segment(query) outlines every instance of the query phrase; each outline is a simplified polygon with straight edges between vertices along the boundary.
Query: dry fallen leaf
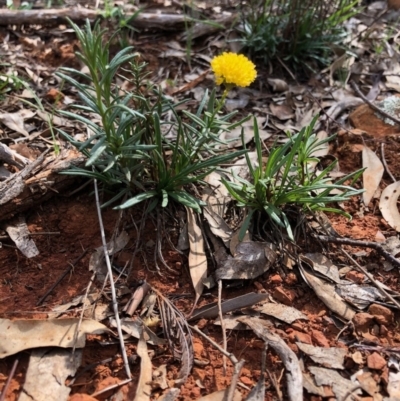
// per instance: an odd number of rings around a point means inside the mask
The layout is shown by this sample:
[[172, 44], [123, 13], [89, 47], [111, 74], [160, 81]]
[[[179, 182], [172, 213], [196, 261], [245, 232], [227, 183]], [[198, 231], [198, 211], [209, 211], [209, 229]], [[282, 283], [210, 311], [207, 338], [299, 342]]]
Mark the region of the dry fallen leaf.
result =
[[362, 152], [362, 158], [363, 168], [367, 168], [363, 173], [363, 186], [365, 191], [363, 194], [363, 201], [366, 206], [369, 204], [375, 192], [378, 188], [384, 172], [384, 167], [378, 156], [371, 149], [364, 145]]
[[202, 293], [204, 288], [203, 281], [207, 275], [207, 259], [204, 248], [204, 241], [201, 230], [196, 221], [195, 212], [190, 208], [186, 207], [187, 212], [188, 232], [190, 247], [190, 251], [188, 261], [191, 277], [196, 296], [194, 304], [196, 304]]
[[29, 132], [25, 128], [24, 123], [24, 119], [33, 117], [36, 114], [23, 109], [18, 112], [14, 113], [0, 113], [0, 122], [12, 130], [21, 134], [29, 138]]
[[398, 181], [392, 184], [391, 184], [385, 188], [382, 192], [379, 205], [379, 208], [384, 218], [392, 228], [393, 228], [397, 231], [400, 231], [400, 215], [397, 206], [397, 200], [400, 194], [400, 181]]
[[83, 348], [85, 344], [86, 334], [100, 334], [104, 332], [109, 331], [106, 326], [94, 320], [83, 320], [75, 342], [74, 340], [75, 334], [79, 321], [76, 317], [66, 319], [34, 320], [16, 320], [0, 319], [0, 359], [27, 349], [42, 347]]
[[136, 351], [141, 360], [140, 367], [140, 373], [139, 380], [134, 401], [149, 401], [150, 399], [152, 389], [151, 385], [152, 379], [152, 365], [151, 360], [149, 356], [146, 342], [144, 339], [144, 330], [142, 330]]

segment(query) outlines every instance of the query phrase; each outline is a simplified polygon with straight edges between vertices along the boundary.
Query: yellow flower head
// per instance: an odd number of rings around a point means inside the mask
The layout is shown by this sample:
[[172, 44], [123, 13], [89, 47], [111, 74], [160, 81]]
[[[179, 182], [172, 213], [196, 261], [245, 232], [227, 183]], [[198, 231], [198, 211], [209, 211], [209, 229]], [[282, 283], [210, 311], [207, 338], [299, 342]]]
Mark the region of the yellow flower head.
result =
[[247, 87], [256, 79], [257, 73], [254, 65], [248, 58], [243, 55], [229, 52], [224, 52], [223, 54], [213, 58], [211, 62], [211, 67], [215, 75], [217, 85], [225, 84], [226, 85], [235, 85], [241, 87]]

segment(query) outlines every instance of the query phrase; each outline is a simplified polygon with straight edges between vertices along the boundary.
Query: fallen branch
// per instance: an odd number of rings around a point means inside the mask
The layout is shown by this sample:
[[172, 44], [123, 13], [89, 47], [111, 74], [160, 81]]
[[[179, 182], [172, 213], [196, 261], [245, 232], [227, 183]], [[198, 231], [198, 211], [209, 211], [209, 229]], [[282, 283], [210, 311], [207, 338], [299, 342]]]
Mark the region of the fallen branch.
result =
[[354, 81], [350, 81], [350, 84], [356, 93], [363, 101], [369, 105], [369, 107], [383, 116], [391, 120], [397, 124], [400, 125], [400, 120], [391, 115], [384, 111], [374, 104], [369, 100], [366, 97], [361, 91], [357, 85]]
[[388, 261], [400, 269], [400, 261], [388, 252], [379, 244], [374, 242], [366, 241], [354, 240], [346, 238], [342, 238], [329, 236], [315, 235], [316, 238], [323, 242], [331, 243], [335, 243], [345, 245], [356, 246], [375, 249], [376, 251]]
[[[15, 25], [30, 25], [34, 24], [45, 25], [53, 25], [67, 22], [67, 19], [77, 22], [83, 22], [87, 19], [93, 21], [102, 16], [102, 10], [94, 10], [77, 7], [70, 8], [37, 10], [14, 10], [0, 9], [0, 26]], [[139, 13], [130, 23], [134, 28], [143, 29], [155, 29], [165, 31], [185, 30], [188, 22], [194, 22], [191, 17], [185, 15], [179, 14], [145, 13]], [[230, 16], [212, 21], [207, 21], [207, 24], [203, 23], [196, 23], [196, 29], [190, 38], [202, 36], [209, 33], [224, 29], [226, 24], [232, 23], [236, 16]], [[126, 13], [125, 16], [128, 20], [133, 14]]]

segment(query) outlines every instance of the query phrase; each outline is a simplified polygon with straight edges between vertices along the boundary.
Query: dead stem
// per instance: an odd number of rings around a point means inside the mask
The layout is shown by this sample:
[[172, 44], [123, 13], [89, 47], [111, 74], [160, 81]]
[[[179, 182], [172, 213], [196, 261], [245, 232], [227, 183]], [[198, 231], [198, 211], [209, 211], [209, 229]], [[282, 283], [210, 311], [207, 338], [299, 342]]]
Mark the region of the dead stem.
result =
[[374, 110], [382, 115], [387, 118], [391, 120], [397, 124], [400, 125], [400, 120], [391, 115], [384, 111], [374, 104], [369, 100], [366, 97], [361, 91], [357, 84], [353, 81], [350, 81], [350, 84], [358, 96]]
[[130, 381], [131, 375], [129, 364], [125, 347], [119, 314], [115, 287], [113, 279], [112, 270], [109, 254], [107, 247], [103, 222], [101, 211], [97, 181], [98, 180], [94, 180], [94, 184], [96, 204], [100, 229], [103, 248], [104, 255], [108, 271], [108, 277], [109, 275], [112, 297], [112, 301], [116, 322], [119, 340], [120, 340], [121, 352], [124, 363], [125, 371]]
[[18, 357], [14, 362], [9, 375], [5, 384], [2, 390], [0, 397], [0, 401], [5, 401], [6, 399], [6, 395], [12, 379], [15, 373], [15, 371], [19, 362]]
[[383, 142], [381, 145], [381, 154], [382, 162], [387, 173], [389, 175], [393, 182], [394, 182], [398, 181], [396, 179], [391, 172], [387, 164], [385, 157], [384, 149], [385, 145]]
[[[221, 322], [221, 326], [223, 341], [223, 347], [226, 352], [227, 349], [227, 342], [226, 331], [225, 322], [223, 318], [223, 314], [221, 305], [222, 291], [222, 280], [218, 280], [218, 309], [219, 317]], [[226, 359], [226, 357], [224, 354], [223, 356], [223, 370], [225, 377], [227, 373]]]

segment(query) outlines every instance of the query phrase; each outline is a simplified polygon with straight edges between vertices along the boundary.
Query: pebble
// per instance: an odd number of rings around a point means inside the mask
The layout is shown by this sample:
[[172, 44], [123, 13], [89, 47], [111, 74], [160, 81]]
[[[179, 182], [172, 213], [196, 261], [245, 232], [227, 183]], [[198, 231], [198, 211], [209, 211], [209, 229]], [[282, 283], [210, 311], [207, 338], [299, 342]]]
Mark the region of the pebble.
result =
[[381, 305], [375, 304], [371, 304], [368, 310], [370, 314], [374, 316], [377, 323], [385, 325], [389, 325], [392, 323], [393, 319], [393, 312], [388, 308]]
[[368, 368], [373, 369], [379, 370], [383, 369], [386, 365], [387, 364], [385, 359], [380, 355], [376, 352], [374, 352], [368, 356], [367, 359], [367, 364]]
[[240, 379], [241, 382], [246, 385], [251, 386], [254, 384], [252, 379], [251, 379], [246, 376], [241, 376]]
[[311, 335], [312, 340], [319, 346], [324, 347], [330, 347], [329, 341], [328, 340], [322, 332], [318, 330], [312, 330]]
[[374, 316], [368, 313], [361, 312], [363, 313], [357, 313], [352, 319], [354, 324], [357, 331], [363, 331], [368, 330], [370, 326], [372, 326], [374, 320]]
[[278, 274], [274, 274], [274, 275], [270, 277], [270, 282], [273, 284], [281, 284], [283, 280], [282, 279], [280, 275]]
[[345, 277], [349, 280], [359, 284], [363, 283], [364, 279], [364, 274], [354, 270], [351, 270], [351, 271], [347, 273]]
[[288, 337], [291, 342], [297, 342], [297, 341], [308, 344], [312, 345], [312, 340], [310, 335], [306, 333], [303, 333], [298, 331], [294, 331], [290, 333]]
[[293, 302], [297, 295], [295, 291], [290, 289], [283, 289], [282, 287], [278, 287], [274, 289], [273, 293], [273, 297], [280, 302], [286, 305], [292, 305]]

